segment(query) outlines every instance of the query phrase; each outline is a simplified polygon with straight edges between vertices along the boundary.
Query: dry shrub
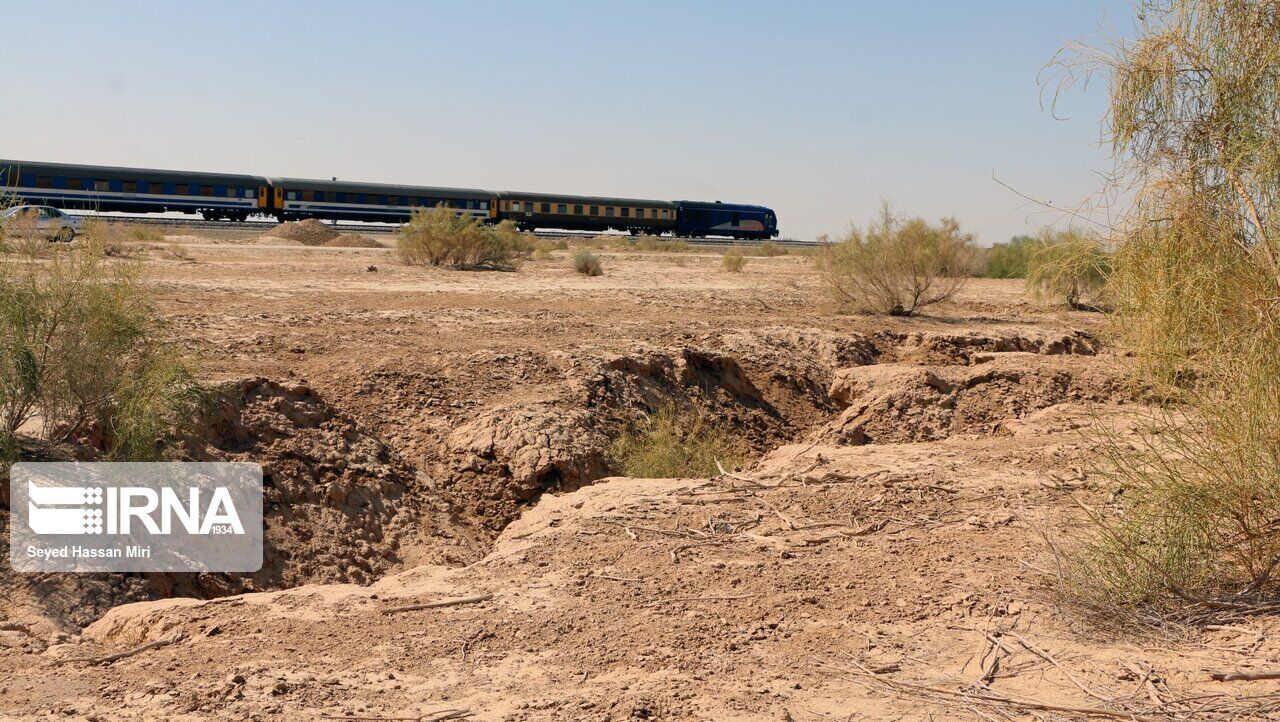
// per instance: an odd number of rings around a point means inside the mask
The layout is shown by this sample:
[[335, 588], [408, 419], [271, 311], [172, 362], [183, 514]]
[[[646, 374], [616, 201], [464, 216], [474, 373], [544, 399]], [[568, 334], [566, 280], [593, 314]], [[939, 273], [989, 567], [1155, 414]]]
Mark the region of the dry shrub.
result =
[[1083, 47], [1057, 61], [1068, 81], [1082, 69], [1111, 75], [1109, 129], [1132, 203], [1113, 230], [1116, 251], [1109, 289], [1116, 310], [1111, 340], [1134, 359], [1138, 377], [1169, 402], [1148, 416], [1135, 437], [1102, 433], [1106, 462], [1100, 468], [1113, 484], [1112, 503], [1091, 513], [1094, 523], [1065, 558], [1076, 595], [1105, 609], [1153, 610], [1201, 617], [1208, 611], [1272, 604], [1280, 591], [1275, 572], [1280, 563], [1280, 280], [1280, 78], [1280, 13], [1274, 3], [1143, 0], [1139, 4], [1137, 37], [1102, 49]]
[[719, 423], [710, 411], [698, 405], [682, 407], [672, 403], [664, 406], [640, 421], [625, 428], [609, 448], [618, 473], [635, 478], [706, 478], [718, 474], [717, 461], [730, 468], [746, 461], [750, 449], [739, 436]]
[[1097, 311], [1102, 309], [1108, 277], [1112, 266], [1111, 257], [1100, 240], [1075, 229], [1057, 231], [1046, 229], [1040, 234], [1026, 260], [1025, 274], [1027, 286], [1036, 297], [1056, 300], [1075, 310]]
[[973, 268], [972, 235], [961, 233], [957, 220], [946, 218], [933, 225], [921, 218], [903, 218], [894, 215], [889, 205], [885, 204], [878, 219], [864, 230], [854, 227], [844, 241], [826, 247], [818, 258], [818, 268], [830, 292], [837, 302], [857, 310], [904, 316], [914, 315], [923, 307], [949, 299], [962, 288]]
[[747, 259], [742, 250], [736, 248], [725, 252], [722, 257], [722, 264], [725, 271], [732, 273], [740, 273], [747, 263]]
[[582, 249], [577, 252], [573, 257], [572, 262], [575, 271], [581, 274], [592, 277], [603, 275], [604, 271], [600, 258], [588, 250]]
[[633, 244], [629, 243], [628, 247], [639, 251], [658, 252], [685, 252], [690, 249], [690, 245], [682, 239], [674, 238], [666, 238], [650, 235], [641, 235], [636, 238]]
[[0, 446], [16, 448], [16, 430], [38, 414], [41, 418], [40, 438], [51, 444], [77, 438], [98, 438], [109, 460], [147, 460], [159, 458], [166, 440], [192, 419], [205, 395], [177, 353], [161, 340], [161, 317], [140, 281], [141, 265], [134, 261], [109, 261], [99, 242], [89, 237], [76, 247], [59, 246], [51, 251], [47, 262], [15, 257], [0, 260]]
[[160, 242], [164, 240], [164, 233], [159, 227], [151, 225], [130, 224], [127, 228], [127, 233], [133, 240], [143, 242]]
[[505, 221], [491, 227], [468, 215], [460, 214], [442, 205], [431, 209], [415, 211], [409, 222], [397, 231], [396, 247], [402, 262], [408, 265], [448, 266], [459, 269], [476, 270], [515, 270], [528, 250], [526, 240], [512, 221]]

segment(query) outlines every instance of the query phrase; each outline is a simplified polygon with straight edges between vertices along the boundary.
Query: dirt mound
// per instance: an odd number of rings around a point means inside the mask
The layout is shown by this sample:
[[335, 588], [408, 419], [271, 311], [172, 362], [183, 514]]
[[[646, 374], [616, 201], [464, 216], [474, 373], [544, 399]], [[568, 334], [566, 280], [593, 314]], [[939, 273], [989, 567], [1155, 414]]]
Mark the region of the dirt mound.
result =
[[573, 491], [612, 473], [607, 447], [624, 425], [672, 403], [702, 405], [742, 436], [756, 452], [762, 452], [791, 438], [803, 425], [819, 420], [811, 415], [814, 403], [798, 403], [798, 393], [767, 393], [734, 357], [701, 348], [685, 347], [669, 350], [652, 350], [594, 359], [573, 366], [570, 377], [553, 399], [542, 399], [484, 410], [457, 428], [446, 439], [433, 476], [442, 480], [454, 498], [495, 532], [520, 515], [521, 508], [548, 491]]
[[309, 583], [351, 582], [366, 585], [391, 570], [418, 563], [461, 564], [478, 559], [482, 549], [474, 532], [457, 520], [450, 505], [431, 491], [432, 485], [352, 418], [325, 402], [306, 386], [282, 384], [259, 378], [232, 383], [221, 389], [205, 426], [177, 450], [182, 458], [199, 461], [252, 461], [262, 464], [264, 476], [264, 565], [258, 572], [245, 574], [32, 574], [0, 580], [0, 589], [28, 613], [15, 616], [48, 620], [55, 628], [74, 628], [91, 622], [109, 608], [122, 603], [178, 596], [209, 598], [250, 591], [282, 589]]
[[352, 248], [384, 248], [386, 246], [378, 241], [368, 237], [357, 234], [341, 234], [319, 245], [329, 247]]
[[1020, 352], [1045, 355], [1080, 355], [1091, 356], [1098, 353], [1100, 345], [1093, 335], [1084, 331], [1057, 331], [1032, 329], [1008, 333], [997, 333], [973, 331], [952, 333], [934, 332], [918, 332], [904, 333], [888, 331], [875, 334], [875, 345], [885, 351], [885, 360], [923, 364], [939, 364], [971, 363], [974, 354]]
[[1021, 351], [974, 355], [975, 366], [921, 366], [906, 364], [884, 364], [839, 370], [829, 392], [832, 399], [846, 407], [839, 417], [825, 426], [818, 436], [819, 440], [841, 444], [894, 443], [940, 440], [959, 433], [986, 434], [998, 432], [1013, 433], [1005, 424], [1059, 403], [1089, 401], [1123, 401], [1127, 395], [1118, 372], [1096, 359], [1086, 360], [1069, 356], [1048, 357]]
[[309, 246], [316, 246], [323, 245], [339, 237], [339, 233], [331, 227], [316, 219], [307, 219], [302, 221], [283, 223], [264, 234], [262, 238], [272, 238], [295, 242]]
[[[467, 533], [454, 519], [449, 504], [429, 494], [429, 482], [354, 419], [329, 405], [308, 387], [252, 378], [233, 385], [221, 400], [204, 434], [190, 444], [189, 455], [195, 459], [256, 461], [264, 467], [265, 567], [252, 577], [256, 587], [279, 588], [317, 581], [369, 582], [403, 562], [403, 547], [412, 545], [414, 557], [441, 563], [463, 563], [477, 555]], [[422, 552], [423, 544], [437, 549], [437, 553]]]

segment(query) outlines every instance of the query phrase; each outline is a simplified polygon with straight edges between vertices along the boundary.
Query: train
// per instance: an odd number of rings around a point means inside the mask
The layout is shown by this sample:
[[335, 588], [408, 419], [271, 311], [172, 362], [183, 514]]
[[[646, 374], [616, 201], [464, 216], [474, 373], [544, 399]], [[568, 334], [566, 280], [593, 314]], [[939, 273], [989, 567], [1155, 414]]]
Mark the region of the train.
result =
[[79, 211], [141, 213], [164, 212], [198, 213], [207, 220], [245, 221], [252, 216], [270, 217], [282, 222], [308, 219], [397, 223], [407, 222], [415, 210], [443, 206], [491, 225], [508, 219], [523, 230], [554, 229], [582, 231], [613, 231], [694, 238], [720, 236], [741, 239], [768, 239], [778, 236], [776, 212], [765, 206], [714, 201], [673, 201], [569, 195], [290, 178], [21, 161], [0, 159], [0, 193], [25, 203]]

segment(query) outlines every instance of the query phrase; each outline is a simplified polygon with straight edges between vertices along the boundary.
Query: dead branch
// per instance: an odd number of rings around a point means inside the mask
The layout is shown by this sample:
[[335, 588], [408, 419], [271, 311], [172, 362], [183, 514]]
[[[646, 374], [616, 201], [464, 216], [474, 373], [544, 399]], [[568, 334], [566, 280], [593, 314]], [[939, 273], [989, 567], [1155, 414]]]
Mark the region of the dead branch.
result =
[[1033, 644], [1017, 633], [1011, 632], [1004, 632], [1007, 636], [1011, 637], [1030, 652], [1049, 663], [1059, 671], [1075, 686], [1081, 691], [1090, 696], [1105, 702], [1115, 702], [1114, 698], [1097, 694], [1086, 686], [1067, 670], [1049, 653]]
[[487, 601], [494, 598], [494, 594], [483, 594], [475, 596], [444, 600], [440, 600], [424, 603], [399, 606], [387, 608], [382, 610], [384, 614], [442, 608], [477, 603]]
[[57, 665], [72, 663], [107, 664], [147, 651], [170, 645], [180, 640], [182, 635], [174, 634], [119, 652], [99, 657], [74, 657], [55, 660], [51, 663]]
[[726, 471], [721, 463], [719, 459], [715, 459], [715, 464], [721, 475], [730, 478], [747, 483], [755, 485], [757, 487], [763, 488], [765, 486], [755, 479]]
[[877, 674], [860, 663], [852, 661], [857, 670], [850, 670], [819, 661], [818, 665], [841, 672], [858, 674], [897, 692], [939, 697], [954, 703], [985, 705], [991, 707], [1005, 707], [1029, 711], [1061, 712], [1108, 719], [1129, 720], [1133, 722], [1165, 722], [1160, 719], [1148, 716], [1099, 708], [1079, 707], [1026, 700], [992, 694], [952, 690], [888, 678]]
[[620, 577], [596, 573], [589, 575], [594, 578], [621, 582], [638, 583], [644, 580], [637, 578]]
[[16, 622], [0, 622], [0, 632], [10, 631], [23, 633], [29, 636], [35, 636], [27, 625]]
[[1216, 681], [1250, 681], [1280, 679], [1280, 670], [1260, 671], [1238, 670], [1220, 670], [1211, 672], [1210, 677]]

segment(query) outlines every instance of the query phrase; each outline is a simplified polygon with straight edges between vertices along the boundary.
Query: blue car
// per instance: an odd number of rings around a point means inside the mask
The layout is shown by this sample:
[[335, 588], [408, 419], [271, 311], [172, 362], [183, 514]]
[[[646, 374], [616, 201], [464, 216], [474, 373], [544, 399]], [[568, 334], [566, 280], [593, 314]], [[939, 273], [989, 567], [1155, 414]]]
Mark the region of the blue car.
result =
[[677, 215], [675, 231], [677, 236], [688, 237], [723, 236], [739, 239], [768, 239], [778, 235], [776, 215], [772, 209], [763, 206], [714, 202], [688, 201], [676, 201]]

